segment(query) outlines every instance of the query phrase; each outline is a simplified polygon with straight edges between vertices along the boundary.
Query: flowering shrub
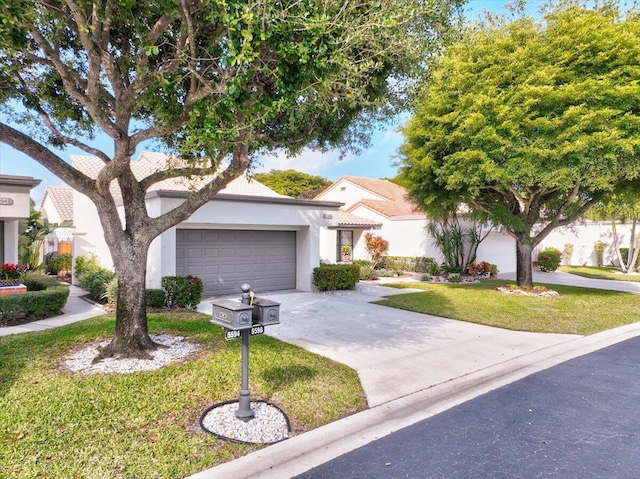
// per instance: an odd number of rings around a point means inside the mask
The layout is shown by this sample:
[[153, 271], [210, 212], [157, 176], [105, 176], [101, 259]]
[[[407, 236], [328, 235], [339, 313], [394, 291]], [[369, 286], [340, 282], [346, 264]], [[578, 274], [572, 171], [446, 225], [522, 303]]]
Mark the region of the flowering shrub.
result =
[[28, 268], [24, 265], [14, 264], [8, 263], [4, 263], [0, 271], [0, 280], [7, 280], [11, 281], [21, 279], [25, 274]]
[[349, 289], [353, 289], [360, 278], [360, 267], [356, 265], [344, 264], [339, 265], [323, 265], [313, 270], [313, 284], [321, 291]]
[[189, 275], [187, 276], [166, 276], [161, 279], [161, 285], [166, 294], [166, 305], [169, 307], [195, 308], [201, 300], [203, 289], [203, 284], [200, 278]]
[[550, 247], [551, 248], [547, 248], [540, 253], [538, 257], [538, 266], [541, 271], [546, 272], [551, 272], [556, 271], [559, 266], [561, 262], [562, 253], [558, 249]]
[[485, 261], [478, 263], [471, 263], [467, 265], [467, 270], [468, 274], [472, 276], [483, 277], [487, 277], [493, 274], [497, 274], [497, 266]]
[[374, 268], [378, 268], [381, 262], [382, 256], [388, 251], [389, 247], [389, 242], [380, 236], [375, 236], [370, 233], [365, 233], [365, 245], [367, 252], [371, 255]]

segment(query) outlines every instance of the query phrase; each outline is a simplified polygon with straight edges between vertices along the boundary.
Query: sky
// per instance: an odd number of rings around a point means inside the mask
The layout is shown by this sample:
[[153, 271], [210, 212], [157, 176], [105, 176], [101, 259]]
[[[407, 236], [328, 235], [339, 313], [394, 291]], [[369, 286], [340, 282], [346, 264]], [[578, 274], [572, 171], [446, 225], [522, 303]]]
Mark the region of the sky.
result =
[[[261, 172], [273, 169], [283, 170], [290, 169], [321, 176], [333, 181], [344, 175], [363, 176], [373, 178], [392, 178], [398, 174], [396, 152], [402, 141], [402, 136], [398, 129], [406, 117], [375, 131], [372, 136], [371, 147], [356, 155], [348, 155], [341, 160], [338, 151], [323, 153], [306, 150], [294, 158], [288, 158], [283, 155], [264, 157], [253, 171]], [[32, 197], [38, 207], [46, 187], [64, 185], [62, 181], [34, 160], [27, 156], [0, 142], [0, 174], [26, 176], [42, 180], [41, 184], [32, 190]], [[465, 7], [465, 15], [471, 19], [478, 18], [484, 11], [505, 12], [504, 7], [511, 0], [469, 0]], [[68, 149], [64, 151], [55, 150], [61, 158], [66, 159], [72, 154], [87, 154], [77, 149]], [[107, 153], [111, 153], [103, 146], [109, 144], [105, 135], [102, 140], [98, 139], [91, 145], [101, 147]], [[534, 13], [543, 0], [530, 0], [529, 10]]]

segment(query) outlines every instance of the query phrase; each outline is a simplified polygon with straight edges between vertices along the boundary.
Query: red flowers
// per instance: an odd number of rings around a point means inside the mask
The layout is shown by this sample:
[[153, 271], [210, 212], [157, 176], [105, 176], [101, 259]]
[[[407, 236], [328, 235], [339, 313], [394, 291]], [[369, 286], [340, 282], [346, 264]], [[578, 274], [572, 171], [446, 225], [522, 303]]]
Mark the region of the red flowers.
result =
[[0, 280], [16, 280], [21, 278], [26, 273], [27, 269], [26, 265], [21, 265], [8, 263], [4, 263], [0, 272]]

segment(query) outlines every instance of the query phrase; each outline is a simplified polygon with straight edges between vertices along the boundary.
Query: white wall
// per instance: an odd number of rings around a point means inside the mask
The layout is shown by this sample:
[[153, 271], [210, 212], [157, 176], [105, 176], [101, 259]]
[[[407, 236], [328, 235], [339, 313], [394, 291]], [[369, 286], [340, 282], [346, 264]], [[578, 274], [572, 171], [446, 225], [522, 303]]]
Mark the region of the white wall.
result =
[[[570, 264], [577, 265], [597, 266], [596, 255], [594, 248], [595, 243], [599, 241], [604, 242], [607, 246], [603, 257], [605, 265], [617, 264], [615, 257], [615, 251], [612, 245], [612, 231], [610, 222], [589, 222], [577, 223], [569, 227], [557, 228], [536, 248], [536, 253], [548, 247], [553, 247], [563, 251], [565, 243], [573, 244], [574, 248]], [[616, 227], [620, 240], [620, 247], [628, 247], [631, 234], [631, 225], [617, 223]], [[636, 234], [640, 234], [640, 229], [636, 229]]]
[[320, 194], [317, 198], [326, 201], [336, 201], [345, 203], [344, 210], [348, 209], [350, 206], [359, 201], [364, 199], [383, 200], [387, 200], [387, 198], [383, 197], [350, 182], [344, 179], [342, 179]]
[[19, 220], [10, 220], [4, 219], [4, 262], [14, 264], [18, 263]]
[[516, 247], [515, 240], [509, 236], [500, 232], [492, 231], [480, 244], [477, 251], [477, 262], [485, 261], [497, 265], [499, 273], [515, 272], [517, 268]]
[[11, 205], [0, 204], [0, 218], [7, 219], [19, 219], [28, 218], [30, 214], [30, 193], [31, 187], [27, 186], [6, 184], [0, 183], [0, 198], [4, 198], [12, 201]]

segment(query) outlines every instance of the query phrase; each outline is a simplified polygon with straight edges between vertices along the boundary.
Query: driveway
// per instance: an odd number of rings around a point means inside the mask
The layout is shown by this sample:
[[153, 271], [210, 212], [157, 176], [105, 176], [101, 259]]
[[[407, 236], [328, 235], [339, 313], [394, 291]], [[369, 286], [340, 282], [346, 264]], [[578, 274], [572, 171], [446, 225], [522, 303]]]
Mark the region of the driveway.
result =
[[[349, 366], [357, 372], [371, 407], [462, 377], [551, 346], [576, 339], [577, 335], [543, 334], [511, 331], [385, 307], [370, 303], [386, 296], [411, 292], [370, 284], [358, 284], [356, 290], [320, 293], [288, 292], [265, 294], [267, 298], [281, 303], [281, 324], [266, 328], [266, 333], [281, 340], [294, 344]], [[199, 305], [199, 311], [211, 314], [210, 301]]]

